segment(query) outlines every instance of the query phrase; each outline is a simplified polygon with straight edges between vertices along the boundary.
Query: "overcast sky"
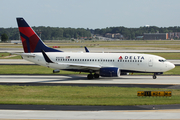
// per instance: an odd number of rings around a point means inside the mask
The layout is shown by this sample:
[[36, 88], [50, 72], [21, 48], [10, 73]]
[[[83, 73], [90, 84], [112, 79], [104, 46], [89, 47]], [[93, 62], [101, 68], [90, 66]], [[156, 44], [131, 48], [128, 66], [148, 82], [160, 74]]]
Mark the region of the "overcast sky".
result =
[[8, 28], [9, 27], [17, 27], [16, 17], [22, 17], [32, 26], [41, 26], [60, 27], [83, 28], [89, 28], [91, 29], [121, 26], [137, 28], [141, 26], [149, 25], [152, 26], [164, 27], [175, 26], [180, 26], [180, 0], [0, 0], [0, 27]]

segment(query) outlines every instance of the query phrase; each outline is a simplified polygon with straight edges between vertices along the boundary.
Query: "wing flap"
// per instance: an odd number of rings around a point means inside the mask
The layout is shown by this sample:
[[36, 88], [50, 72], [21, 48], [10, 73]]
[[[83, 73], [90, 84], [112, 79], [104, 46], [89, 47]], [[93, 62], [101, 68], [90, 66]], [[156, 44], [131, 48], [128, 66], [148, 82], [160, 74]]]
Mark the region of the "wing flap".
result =
[[67, 65], [72, 68], [81, 69], [85, 69], [98, 70], [102, 67], [98, 65], [91, 65], [85, 64], [81, 64], [67, 63], [58, 63], [59, 65], [63, 64], [61, 65]]

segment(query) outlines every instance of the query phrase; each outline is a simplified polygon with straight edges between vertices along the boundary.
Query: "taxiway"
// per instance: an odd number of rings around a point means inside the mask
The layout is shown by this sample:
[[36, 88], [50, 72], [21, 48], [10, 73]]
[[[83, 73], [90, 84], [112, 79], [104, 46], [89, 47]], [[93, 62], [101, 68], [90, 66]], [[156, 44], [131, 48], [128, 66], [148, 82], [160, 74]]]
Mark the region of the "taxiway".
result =
[[104, 78], [102, 77], [99, 79], [94, 79], [88, 80], [86, 77], [86, 75], [0, 75], [0, 83], [60, 83], [83, 84], [83, 83], [86, 84], [147, 84], [166, 85], [180, 85], [180, 76], [157, 76], [157, 79], [152, 79], [152, 76], [143, 76], [129, 75], [125, 76], [108, 78], [109, 77]]
[[0, 119], [86, 119], [90, 120], [99, 119], [180, 119], [180, 114], [179, 116], [180, 110], [180, 109], [175, 109], [177, 110], [155, 110], [139, 111], [135, 110], [129, 111], [46, 111], [28, 110], [0, 110]]
[[108, 87], [108, 86], [127, 87], [135, 87], [148, 88], [146, 87], [153, 88], [161, 88], [176, 89], [180, 89], [180, 76], [158, 76], [158, 78], [156, 79], [152, 79], [152, 76], [134, 76], [132, 75], [128, 76], [124, 76], [117, 78], [104, 78], [88, 80], [86, 77], [86, 75], [0, 75], [0, 85], [17, 85], [36, 86], [44, 85], [55, 86], [60, 86], [58, 85], [65, 86], [79, 86], [83, 87], [88, 86], [103, 86]]

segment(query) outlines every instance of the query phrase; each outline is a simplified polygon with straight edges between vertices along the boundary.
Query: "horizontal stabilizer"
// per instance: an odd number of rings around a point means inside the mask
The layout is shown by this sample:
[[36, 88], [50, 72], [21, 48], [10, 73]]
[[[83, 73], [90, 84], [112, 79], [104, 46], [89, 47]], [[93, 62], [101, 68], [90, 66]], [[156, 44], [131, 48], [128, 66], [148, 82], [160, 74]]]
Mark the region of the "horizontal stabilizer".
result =
[[11, 53], [10, 51], [10, 54], [12, 54], [24, 56], [35, 57], [35, 55], [31, 53]]

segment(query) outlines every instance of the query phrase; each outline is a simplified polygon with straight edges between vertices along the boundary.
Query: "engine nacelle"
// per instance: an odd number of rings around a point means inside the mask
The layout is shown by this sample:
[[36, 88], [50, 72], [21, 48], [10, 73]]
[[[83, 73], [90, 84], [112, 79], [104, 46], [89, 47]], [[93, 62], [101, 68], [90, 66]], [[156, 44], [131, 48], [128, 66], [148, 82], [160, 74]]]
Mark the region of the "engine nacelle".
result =
[[120, 76], [120, 72], [119, 68], [115, 67], [103, 67], [105, 68], [100, 68], [100, 76], [105, 77], [119, 77]]
[[61, 71], [58, 69], [54, 70], [53, 69], [53, 73], [59, 73]]

